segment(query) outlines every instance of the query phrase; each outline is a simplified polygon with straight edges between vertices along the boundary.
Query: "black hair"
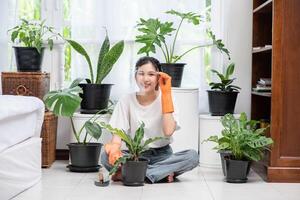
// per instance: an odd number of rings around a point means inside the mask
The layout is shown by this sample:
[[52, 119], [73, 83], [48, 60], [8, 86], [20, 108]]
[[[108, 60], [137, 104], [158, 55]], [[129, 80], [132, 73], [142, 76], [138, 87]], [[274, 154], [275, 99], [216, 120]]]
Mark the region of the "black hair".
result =
[[151, 63], [154, 67], [156, 70], [157, 71], [161, 72], [162, 71], [160, 62], [155, 58], [154, 57], [144, 56], [145, 57], [141, 57], [136, 63], [135, 67], [135, 71], [137, 71], [139, 68], [140, 67], [146, 64]]

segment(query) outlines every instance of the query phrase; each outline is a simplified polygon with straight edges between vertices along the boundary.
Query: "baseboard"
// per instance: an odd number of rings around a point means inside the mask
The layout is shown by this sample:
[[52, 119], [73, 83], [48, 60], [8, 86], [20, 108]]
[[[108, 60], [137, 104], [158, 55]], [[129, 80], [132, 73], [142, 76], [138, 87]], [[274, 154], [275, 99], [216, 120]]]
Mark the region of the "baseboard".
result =
[[56, 149], [56, 160], [69, 160], [69, 150], [67, 149]]

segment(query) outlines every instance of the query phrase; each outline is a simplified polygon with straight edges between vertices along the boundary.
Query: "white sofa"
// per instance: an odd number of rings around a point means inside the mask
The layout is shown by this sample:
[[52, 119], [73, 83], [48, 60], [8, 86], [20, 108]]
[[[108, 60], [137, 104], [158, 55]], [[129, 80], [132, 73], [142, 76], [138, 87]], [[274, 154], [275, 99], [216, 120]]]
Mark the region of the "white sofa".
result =
[[0, 95], [0, 194], [1, 200], [9, 199], [15, 196], [21, 192], [37, 183], [41, 177], [41, 139], [40, 137], [44, 114], [44, 105], [42, 101], [35, 97], [29, 97], [6, 95]]

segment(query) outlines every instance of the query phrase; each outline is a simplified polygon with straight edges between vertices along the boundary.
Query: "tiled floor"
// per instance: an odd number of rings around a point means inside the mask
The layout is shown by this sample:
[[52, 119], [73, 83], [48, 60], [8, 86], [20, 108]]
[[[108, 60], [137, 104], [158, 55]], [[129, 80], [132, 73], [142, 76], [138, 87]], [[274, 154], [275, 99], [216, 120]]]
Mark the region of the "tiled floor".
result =
[[67, 165], [67, 161], [56, 161], [50, 169], [43, 169], [42, 179], [38, 184], [22, 193], [12, 200], [95, 200], [103, 199], [106, 200], [144, 200], [148, 199], [157, 200], [182, 199], [193, 200], [244, 200], [300, 200], [300, 184], [274, 183], [266, 183], [260, 179], [260, 177], [253, 172], [250, 172], [248, 184], [230, 184], [223, 181], [223, 176], [220, 169], [197, 168], [179, 177], [179, 182], [169, 184], [165, 183], [157, 184], [146, 184], [142, 187], [128, 187], [124, 186], [120, 183], [111, 182], [108, 187], [100, 187], [94, 186], [94, 180], [98, 175], [95, 173], [72, 173], [67, 171], [65, 166]]

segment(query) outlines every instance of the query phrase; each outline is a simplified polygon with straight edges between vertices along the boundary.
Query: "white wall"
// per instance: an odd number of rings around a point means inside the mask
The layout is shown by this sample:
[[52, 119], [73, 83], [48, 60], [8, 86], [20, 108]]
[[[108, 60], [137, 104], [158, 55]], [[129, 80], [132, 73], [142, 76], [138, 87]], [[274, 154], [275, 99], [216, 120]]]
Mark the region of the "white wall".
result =
[[[233, 84], [240, 86], [242, 89], [238, 97], [236, 106], [235, 113], [246, 112], [248, 116], [250, 116], [251, 104], [251, 75], [252, 41], [252, 1], [236, 0], [212, 0], [212, 4], [216, 5], [212, 13], [213, 26], [213, 30], [217, 32], [217, 36], [223, 39], [227, 48], [228, 48], [231, 53], [231, 61], [235, 63], [235, 72], [233, 76], [237, 78]], [[223, 59], [224, 64], [228, 63], [228, 62], [223, 55], [224, 61]]]

